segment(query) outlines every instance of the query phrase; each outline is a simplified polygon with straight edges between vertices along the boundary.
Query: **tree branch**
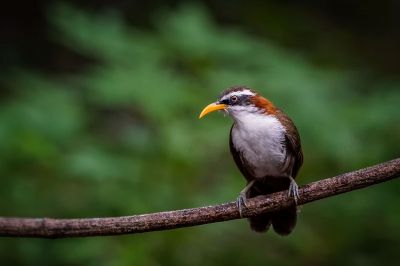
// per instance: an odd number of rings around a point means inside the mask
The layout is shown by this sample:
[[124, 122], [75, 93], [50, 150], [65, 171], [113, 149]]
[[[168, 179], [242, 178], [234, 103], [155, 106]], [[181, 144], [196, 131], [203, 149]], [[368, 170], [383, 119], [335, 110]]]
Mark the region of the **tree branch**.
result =
[[[178, 228], [231, 220], [240, 218], [235, 201], [223, 204], [205, 207], [130, 216], [99, 218], [67, 219], [37, 218], [14, 218], [0, 217], [0, 236], [19, 237], [58, 238], [114, 235], [129, 234]], [[400, 158], [352, 172], [308, 184], [299, 189], [300, 197], [298, 201], [299, 205], [347, 192], [390, 180], [400, 176]], [[283, 191], [266, 196], [260, 196], [247, 200], [248, 207], [243, 213], [243, 217], [250, 217], [261, 213], [275, 211], [293, 205], [293, 199], [287, 197], [287, 192]]]

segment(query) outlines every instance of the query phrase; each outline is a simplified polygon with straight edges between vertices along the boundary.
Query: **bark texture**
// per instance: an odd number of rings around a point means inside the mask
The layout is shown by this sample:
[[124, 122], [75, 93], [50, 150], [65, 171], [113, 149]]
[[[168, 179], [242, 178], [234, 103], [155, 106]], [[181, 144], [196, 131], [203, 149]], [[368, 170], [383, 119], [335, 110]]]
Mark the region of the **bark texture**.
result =
[[[58, 238], [115, 235], [140, 233], [151, 231], [165, 230], [231, 220], [240, 218], [235, 201], [217, 205], [204, 207], [163, 212], [129, 216], [98, 218], [58, 219], [48, 218], [26, 218], [0, 217], [0, 236], [15, 237]], [[400, 176], [400, 158], [393, 160], [366, 168], [325, 179], [305, 185], [299, 188], [300, 197], [298, 201], [298, 206], [314, 201], [387, 181]], [[249, 217], [259, 214], [282, 209], [294, 204], [293, 199], [287, 197], [287, 192], [283, 191], [266, 196], [260, 196], [247, 200], [248, 208], [243, 211], [243, 217]]]

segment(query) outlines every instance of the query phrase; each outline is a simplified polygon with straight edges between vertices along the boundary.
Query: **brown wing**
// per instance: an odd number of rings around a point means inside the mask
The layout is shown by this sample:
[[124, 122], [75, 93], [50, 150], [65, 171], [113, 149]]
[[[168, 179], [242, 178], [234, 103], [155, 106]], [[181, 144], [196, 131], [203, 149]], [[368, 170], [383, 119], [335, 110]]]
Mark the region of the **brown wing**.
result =
[[236, 164], [242, 174], [246, 179], [248, 181], [250, 181], [254, 179], [254, 176], [246, 169], [249, 169], [249, 167], [240, 152], [236, 150], [233, 144], [232, 139], [232, 130], [234, 126], [234, 124], [233, 124], [230, 131], [230, 135], [229, 144], [231, 153]]
[[286, 129], [285, 139], [285, 143], [287, 151], [287, 160], [290, 160], [290, 166], [292, 164], [291, 175], [294, 179], [303, 163], [303, 155], [301, 146], [300, 137], [297, 129], [293, 122], [284, 112], [279, 109], [277, 109], [276, 115], [278, 119]]

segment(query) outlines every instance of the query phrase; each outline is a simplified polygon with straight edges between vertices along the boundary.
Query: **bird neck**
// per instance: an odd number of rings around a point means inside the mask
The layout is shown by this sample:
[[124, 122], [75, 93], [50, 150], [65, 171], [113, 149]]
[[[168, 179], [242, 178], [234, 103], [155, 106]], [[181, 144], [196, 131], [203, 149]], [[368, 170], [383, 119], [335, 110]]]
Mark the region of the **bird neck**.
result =
[[259, 95], [257, 95], [253, 97], [252, 96], [251, 101], [255, 107], [259, 108], [263, 112], [270, 115], [275, 115], [277, 111], [277, 109], [272, 102], [265, 98]]
[[254, 110], [248, 109], [236, 112], [231, 115], [235, 125], [239, 130], [250, 131], [269, 131], [271, 130], [277, 132], [281, 132], [285, 131], [284, 127], [275, 115], [269, 114], [259, 110], [258, 108], [254, 108]]

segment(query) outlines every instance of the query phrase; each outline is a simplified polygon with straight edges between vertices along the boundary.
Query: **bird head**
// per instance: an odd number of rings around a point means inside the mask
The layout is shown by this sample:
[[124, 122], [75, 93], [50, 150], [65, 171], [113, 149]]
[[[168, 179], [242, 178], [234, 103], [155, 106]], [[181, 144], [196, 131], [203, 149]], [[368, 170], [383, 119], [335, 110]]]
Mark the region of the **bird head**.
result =
[[271, 115], [275, 114], [276, 110], [275, 106], [268, 100], [260, 95], [252, 89], [246, 87], [240, 86], [235, 86], [227, 89], [222, 93], [216, 102], [210, 104], [203, 109], [199, 116], [201, 118], [210, 113], [218, 110], [222, 110], [226, 112], [234, 119], [238, 118], [242, 115], [251, 114], [249, 113]]

